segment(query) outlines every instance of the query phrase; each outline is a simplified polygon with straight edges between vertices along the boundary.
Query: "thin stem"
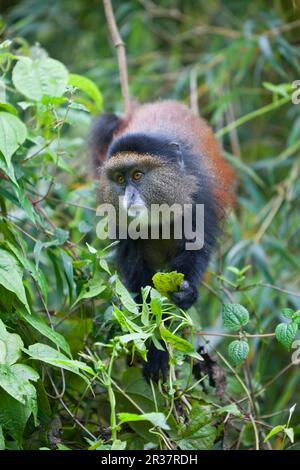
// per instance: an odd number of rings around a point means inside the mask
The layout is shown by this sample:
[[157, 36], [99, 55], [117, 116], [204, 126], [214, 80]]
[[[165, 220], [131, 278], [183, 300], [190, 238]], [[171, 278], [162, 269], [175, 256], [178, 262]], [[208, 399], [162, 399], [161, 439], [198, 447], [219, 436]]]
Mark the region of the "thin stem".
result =
[[117, 51], [120, 79], [122, 94], [124, 102], [124, 110], [125, 114], [128, 114], [130, 110], [130, 102], [128, 81], [127, 64], [126, 56], [125, 45], [121, 38], [116, 22], [111, 2], [111, 0], [103, 0], [103, 3], [106, 17], [109, 28], [114, 45]]

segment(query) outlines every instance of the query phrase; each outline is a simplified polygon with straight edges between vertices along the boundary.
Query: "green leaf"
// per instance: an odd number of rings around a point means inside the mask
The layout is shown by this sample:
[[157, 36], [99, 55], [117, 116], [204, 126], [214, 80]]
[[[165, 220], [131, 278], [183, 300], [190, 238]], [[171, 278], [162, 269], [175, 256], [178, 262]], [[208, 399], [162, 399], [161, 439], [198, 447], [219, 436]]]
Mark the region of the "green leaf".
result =
[[127, 316], [125, 311], [125, 313], [116, 306], [114, 304], [114, 308], [112, 312], [113, 317], [117, 320], [121, 327], [123, 331], [129, 331], [130, 333], [135, 332], [142, 333], [142, 329], [132, 321], [128, 318], [128, 314]]
[[80, 300], [85, 299], [93, 298], [98, 296], [107, 288], [97, 279], [92, 279], [86, 283], [82, 289], [78, 297], [74, 303], [72, 307], [74, 307]]
[[1, 423], [0, 426], [0, 451], [3, 450], [5, 450], [5, 441], [3, 433]]
[[235, 364], [239, 364], [243, 363], [246, 359], [248, 355], [249, 351], [249, 346], [247, 342], [243, 340], [236, 340], [232, 342], [231, 342], [228, 347], [228, 352], [230, 357]]
[[14, 439], [21, 447], [23, 433], [27, 422], [32, 412], [32, 410], [29, 404], [25, 402], [24, 404], [21, 403], [14, 398], [3, 390], [0, 390], [0, 422], [4, 431]]
[[138, 306], [131, 296], [127, 289], [125, 287], [118, 278], [116, 278], [115, 287], [116, 292], [119, 297], [122, 304], [128, 311], [134, 314], [138, 314], [139, 312]]
[[28, 258], [24, 256], [20, 249], [8, 241], [6, 241], [6, 246], [12, 251], [19, 262], [30, 274], [35, 281], [38, 285], [46, 301], [47, 300], [48, 286], [47, 282], [43, 273], [41, 270], [36, 269], [36, 267]]
[[101, 110], [103, 105], [103, 100], [102, 95], [96, 84], [93, 81], [86, 77], [76, 74], [69, 74], [69, 85], [70, 85], [79, 89], [84, 92], [91, 98], [92, 98], [95, 103], [98, 110]]
[[63, 336], [57, 332], [53, 330], [43, 321], [37, 317], [32, 314], [30, 315], [25, 312], [21, 312], [22, 318], [34, 328], [46, 337], [67, 354], [71, 357], [71, 353], [69, 345]]
[[22, 350], [35, 360], [39, 360], [48, 364], [65, 369], [74, 373], [78, 375], [84, 379], [88, 384], [89, 382], [87, 378], [79, 371], [82, 370], [94, 376], [94, 370], [88, 366], [84, 363], [76, 360], [71, 360], [66, 356], [58, 351], [47, 345], [39, 343], [29, 346], [28, 350], [24, 349]]
[[122, 441], [118, 439], [116, 439], [113, 443], [111, 447], [111, 450], [122, 450], [126, 449], [126, 445], [127, 445], [126, 441]]
[[287, 436], [289, 439], [291, 443], [294, 443], [294, 429], [292, 428], [284, 428], [284, 432]]
[[292, 319], [294, 315], [294, 310], [289, 308], [283, 308], [281, 312], [284, 317], [290, 319]]
[[68, 71], [62, 63], [56, 60], [46, 57], [34, 60], [27, 57], [22, 57], [16, 64], [13, 70], [12, 77], [13, 83], [17, 90], [29, 99], [36, 101], [41, 101], [44, 95], [53, 97], [62, 96], [65, 92], [68, 81]]
[[6, 112], [0, 112], [0, 149], [6, 161], [8, 168], [10, 168], [11, 161], [11, 157], [25, 140], [27, 136], [27, 131], [26, 127], [19, 118], [13, 115]]
[[285, 426], [283, 425], [278, 425], [274, 427], [267, 435], [264, 440], [264, 442], [267, 442], [272, 436], [276, 435], [280, 432], [284, 430]]
[[224, 326], [233, 331], [236, 331], [247, 324], [249, 320], [249, 314], [246, 308], [239, 304], [227, 303], [229, 304], [224, 304], [222, 310], [222, 314]]
[[172, 333], [167, 329], [165, 327], [161, 327], [160, 330], [161, 335], [164, 340], [170, 345], [176, 349], [184, 352], [188, 354], [194, 352], [194, 346], [184, 339]]
[[275, 334], [278, 341], [284, 346], [288, 349], [290, 349], [295, 338], [298, 330], [298, 325], [295, 323], [282, 323], [278, 324], [275, 330]]
[[8, 166], [6, 161], [4, 158], [4, 156], [0, 154], [0, 170], [10, 178], [13, 183], [17, 186], [18, 186], [18, 182], [17, 182], [14, 170], [14, 168], [11, 164]]
[[178, 271], [172, 271], [174, 272], [165, 273], [157, 272], [152, 278], [154, 286], [162, 295], [167, 295], [168, 293], [175, 292], [179, 290], [181, 285], [184, 278], [184, 275], [181, 273], [176, 272]]
[[233, 415], [231, 416], [242, 417], [242, 414], [235, 403], [231, 403], [231, 404], [225, 406], [218, 409], [216, 414], [219, 416], [225, 414], [229, 414]]
[[141, 415], [140, 415], [133, 413], [118, 413], [118, 417], [120, 421], [120, 425], [126, 422], [135, 421], [147, 421], [151, 422], [154, 426], [160, 427], [162, 429], [166, 430], [170, 429], [167, 423], [166, 424], [166, 419], [163, 413], [159, 413], [152, 412], [154, 413], [145, 413]]
[[28, 304], [24, 287], [22, 281], [22, 271], [15, 257], [8, 252], [0, 248], [0, 284], [8, 290], [16, 294], [18, 298], [26, 308], [30, 314], [30, 309]]
[[0, 319], [0, 364], [12, 365], [19, 359], [21, 355], [21, 351], [23, 347], [23, 342], [19, 335], [12, 333], [7, 332], [5, 324]]
[[35, 401], [35, 391], [34, 387], [30, 384], [29, 380], [36, 381], [39, 377], [38, 373], [33, 369], [28, 366], [21, 364], [14, 364], [10, 366], [5, 364], [0, 364], [0, 387], [3, 389], [14, 398], [21, 403], [26, 404], [29, 398], [31, 410], [32, 408], [32, 400]]
[[201, 405], [197, 403], [194, 403], [190, 415], [190, 420], [187, 426], [180, 433], [179, 438], [176, 436], [177, 443], [182, 450], [206, 450], [211, 448], [216, 438], [217, 432], [216, 428], [211, 424], [212, 420], [212, 415], [210, 407]]

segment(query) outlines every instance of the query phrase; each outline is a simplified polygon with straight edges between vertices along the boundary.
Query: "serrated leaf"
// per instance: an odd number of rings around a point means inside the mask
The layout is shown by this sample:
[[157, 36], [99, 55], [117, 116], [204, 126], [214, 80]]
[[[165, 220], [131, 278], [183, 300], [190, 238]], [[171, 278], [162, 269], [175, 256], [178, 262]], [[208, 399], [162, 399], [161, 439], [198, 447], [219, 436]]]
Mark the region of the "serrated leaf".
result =
[[236, 365], [239, 364], [243, 363], [246, 359], [248, 355], [249, 351], [249, 346], [247, 342], [243, 340], [236, 340], [232, 342], [231, 342], [228, 347], [228, 351], [229, 355], [232, 360]]
[[0, 112], [0, 149], [6, 161], [8, 168], [10, 168], [11, 162], [11, 157], [25, 140], [27, 136], [27, 131], [26, 127], [21, 120], [17, 117], [9, 113], [5, 112]]
[[275, 334], [278, 341], [284, 346], [288, 349], [290, 349], [295, 338], [298, 330], [298, 325], [295, 323], [282, 323], [278, 324], [275, 330]]
[[236, 331], [247, 324], [249, 320], [249, 314], [247, 309], [239, 304], [229, 303], [223, 305], [222, 310], [222, 315], [224, 326], [233, 331]]
[[294, 314], [294, 310], [289, 308], [283, 308], [281, 312], [282, 314], [285, 318], [292, 319]]
[[0, 284], [8, 290], [16, 294], [18, 298], [26, 308], [30, 314], [30, 309], [27, 300], [25, 291], [22, 280], [22, 276], [23, 274], [17, 261], [14, 256], [7, 251], [0, 249]]
[[12, 77], [13, 83], [17, 90], [29, 99], [36, 101], [41, 101], [43, 96], [55, 97], [60, 96], [65, 92], [68, 81], [68, 71], [62, 63], [56, 60], [46, 57], [34, 60], [27, 57], [22, 57], [16, 64], [13, 70]]

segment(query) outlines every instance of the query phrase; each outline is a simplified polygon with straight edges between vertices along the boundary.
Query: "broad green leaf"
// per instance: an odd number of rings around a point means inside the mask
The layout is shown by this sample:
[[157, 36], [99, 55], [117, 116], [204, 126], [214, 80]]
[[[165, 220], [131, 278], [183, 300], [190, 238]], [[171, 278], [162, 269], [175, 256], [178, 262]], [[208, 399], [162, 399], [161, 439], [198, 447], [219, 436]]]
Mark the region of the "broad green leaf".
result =
[[9, 113], [5, 112], [0, 112], [0, 149], [6, 161], [8, 168], [10, 168], [11, 161], [11, 157], [25, 140], [27, 136], [27, 131], [26, 127], [19, 118]]
[[298, 330], [298, 325], [295, 323], [282, 323], [278, 324], [275, 330], [275, 334], [278, 341], [284, 346], [288, 349], [290, 349], [295, 338]]
[[35, 389], [29, 381], [31, 380], [36, 381], [39, 377], [38, 373], [33, 369], [28, 366], [21, 364], [14, 364], [10, 366], [5, 364], [0, 364], [0, 387], [3, 389], [14, 398], [21, 403], [25, 404], [29, 404], [32, 411], [33, 403], [36, 398], [35, 393]]
[[79, 89], [87, 94], [95, 103], [98, 110], [101, 110], [103, 105], [103, 100], [102, 95], [96, 84], [93, 81], [86, 77], [76, 74], [69, 74], [69, 85], [70, 85]]
[[243, 340], [236, 340], [232, 342], [231, 342], [228, 347], [228, 352], [231, 359], [236, 365], [244, 362], [246, 359], [248, 355], [249, 351], [249, 346], [247, 342]]
[[181, 273], [176, 272], [178, 271], [172, 271], [174, 272], [164, 273], [158, 272], [152, 278], [154, 286], [162, 295], [166, 295], [172, 292], [175, 292], [179, 290], [182, 282], [185, 276]]
[[26, 308], [30, 314], [30, 309], [27, 300], [25, 291], [22, 280], [22, 271], [15, 257], [11, 255], [7, 250], [0, 249], [0, 284], [8, 290], [16, 294], [18, 298]]
[[181, 450], [207, 450], [211, 448], [215, 440], [217, 433], [216, 428], [211, 424], [212, 420], [212, 415], [210, 407], [194, 403], [189, 417], [190, 420], [186, 427], [180, 432], [179, 436], [174, 437]]
[[0, 422], [4, 431], [12, 437], [20, 446], [22, 442], [23, 433], [27, 422], [31, 414], [31, 410], [29, 406], [26, 405], [26, 403], [22, 404], [10, 395], [4, 391], [5, 390], [0, 389]]
[[46, 57], [34, 60], [27, 57], [22, 57], [16, 64], [13, 70], [12, 79], [14, 85], [18, 91], [28, 98], [35, 101], [41, 101], [43, 96], [48, 96], [53, 97], [62, 96], [65, 92], [68, 81], [68, 71], [62, 63], [56, 60]]
[[165, 327], [161, 327], [160, 330], [161, 335], [164, 340], [170, 345], [176, 349], [184, 352], [188, 354], [194, 352], [194, 346], [184, 339], [172, 333], [167, 329]]
[[249, 314], [246, 308], [239, 304], [227, 303], [229, 304], [224, 304], [222, 310], [222, 314], [224, 326], [233, 331], [236, 331], [247, 324], [249, 320]]
[[21, 355], [21, 351], [23, 347], [23, 342], [19, 335], [12, 333], [7, 332], [6, 328], [4, 323], [0, 319], [0, 364], [12, 365], [19, 359]]
[[63, 336], [51, 328], [43, 321], [39, 318], [32, 314], [30, 315], [22, 311], [21, 313], [22, 318], [34, 328], [60, 348], [67, 354], [71, 357], [71, 353], [70, 348], [67, 342]]
[[158, 413], [155, 412], [151, 413], [147, 413], [140, 415], [132, 413], [118, 413], [118, 417], [120, 421], [120, 425], [126, 422], [135, 421], [147, 421], [151, 422], [154, 426], [160, 427], [161, 429], [168, 430], [169, 428], [168, 424], [166, 423], [166, 419], [163, 413]]

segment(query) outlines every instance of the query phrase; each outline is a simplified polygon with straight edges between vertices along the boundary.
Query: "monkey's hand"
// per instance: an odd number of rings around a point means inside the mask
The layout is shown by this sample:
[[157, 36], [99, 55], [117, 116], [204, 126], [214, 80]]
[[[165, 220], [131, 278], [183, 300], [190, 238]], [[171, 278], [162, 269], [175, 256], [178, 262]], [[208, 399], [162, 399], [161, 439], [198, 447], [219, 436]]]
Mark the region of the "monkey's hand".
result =
[[190, 308], [197, 299], [198, 295], [198, 291], [196, 287], [192, 284], [187, 281], [188, 280], [183, 280], [181, 284], [180, 289], [178, 292], [173, 292], [171, 296], [172, 300], [182, 309], [186, 309]]
[[144, 363], [143, 374], [145, 378], [149, 383], [150, 379], [157, 383], [160, 379], [165, 380], [167, 376], [169, 361], [169, 356], [167, 351], [163, 351], [156, 348], [152, 342], [151, 343], [147, 355], [147, 362]]

